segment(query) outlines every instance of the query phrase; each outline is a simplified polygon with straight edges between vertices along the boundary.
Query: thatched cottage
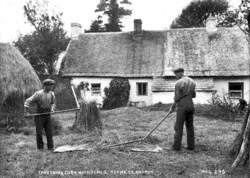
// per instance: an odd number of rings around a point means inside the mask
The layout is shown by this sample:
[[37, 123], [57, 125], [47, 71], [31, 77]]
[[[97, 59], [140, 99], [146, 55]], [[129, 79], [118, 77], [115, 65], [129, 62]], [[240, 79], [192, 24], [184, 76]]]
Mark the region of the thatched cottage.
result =
[[25, 97], [29, 96], [42, 87], [39, 79], [34, 70], [30, 64], [21, 54], [17, 49], [9, 44], [0, 43], [0, 100], [0, 120], [9, 117], [13, 116], [15, 113], [18, 117], [19, 121], [23, 115], [23, 105]]
[[196, 103], [207, 103], [215, 92], [221, 95], [228, 94], [232, 98], [243, 98], [249, 101], [250, 80], [249, 51], [249, 47], [246, 35], [241, 30], [236, 27], [232, 28], [217, 28], [213, 19], [209, 19], [205, 28], [178, 29], [159, 31], [146, 31], [141, 29], [141, 20], [135, 20], [135, 30], [131, 32], [97, 33], [80, 33], [80, 25], [72, 23], [72, 39], [62, 59], [60, 71], [63, 77], [67, 77], [71, 78], [71, 83], [77, 85], [82, 81], [90, 83], [91, 88], [86, 97], [94, 98], [101, 103], [104, 96], [104, 88], [109, 86], [109, 82], [115, 77], [124, 77], [128, 78], [131, 86], [130, 97], [130, 101], [135, 102], [142, 102], [148, 105], [160, 102], [165, 103], [172, 103], [173, 101], [175, 79], [171, 69], [178, 67], [184, 67], [186, 74], [194, 79], [197, 85], [197, 96], [195, 100]]

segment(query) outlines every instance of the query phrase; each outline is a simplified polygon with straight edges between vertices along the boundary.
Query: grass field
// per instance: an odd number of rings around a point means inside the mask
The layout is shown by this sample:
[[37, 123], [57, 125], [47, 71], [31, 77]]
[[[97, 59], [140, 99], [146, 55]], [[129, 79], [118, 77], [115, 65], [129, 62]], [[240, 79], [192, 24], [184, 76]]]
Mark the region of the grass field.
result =
[[[196, 151], [191, 151], [185, 150], [186, 142], [185, 129], [183, 140], [183, 149], [178, 152], [170, 150], [173, 140], [174, 114], [173, 116], [168, 119], [153, 133], [152, 140], [164, 150], [160, 153], [136, 152], [131, 152], [129, 148], [139, 146], [138, 143], [126, 147], [104, 150], [97, 149], [90, 152], [84, 151], [80, 151], [61, 153], [53, 153], [47, 150], [41, 151], [36, 151], [35, 132], [35, 127], [29, 128], [33, 130], [33, 134], [29, 135], [20, 134], [7, 134], [2, 132], [0, 136], [1, 144], [1, 172], [0, 176], [15, 176], [46, 177], [49, 175], [51, 177], [71, 177], [73, 176], [78, 177], [82, 176], [93, 177], [119, 177], [122, 175], [126, 177], [194, 177], [229, 177], [223, 173], [229, 168], [233, 160], [229, 158], [227, 150], [241, 126], [241, 122], [229, 122], [197, 116], [195, 118]], [[68, 128], [73, 124], [75, 113], [69, 113], [55, 116], [63, 124], [63, 130], [60, 135], [54, 136], [55, 147], [67, 144], [76, 145], [86, 143], [93, 147], [99, 146], [104, 144], [117, 143], [137, 138], [146, 134], [167, 112], [161, 111], [148, 111], [130, 107], [126, 107], [107, 111], [100, 111], [104, 125], [102, 136], [98, 136], [94, 134], [81, 134], [73, 132]], [[244, 176], [244, 171], [240, 170], [229, 176], [236, 177]], [[96, 172], [91, 174], [91, 170]], [[148, 145], [149, 143], [143, 143]]]

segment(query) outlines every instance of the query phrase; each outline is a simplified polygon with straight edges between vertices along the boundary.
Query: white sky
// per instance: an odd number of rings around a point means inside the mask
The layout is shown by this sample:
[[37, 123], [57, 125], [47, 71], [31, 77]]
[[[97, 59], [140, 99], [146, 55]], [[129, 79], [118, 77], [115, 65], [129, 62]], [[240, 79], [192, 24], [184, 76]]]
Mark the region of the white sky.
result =
[[[132, 15], [123, 19], [123, 24], [125, 27], [122, 31], [129, 31], [133, 30], [133, 19], [138, 18], [142, 18], [142, 25], [143, 29], [148, 30], [162, 30], [168, 28], [173, 20], [180, 14], [181, 10], [191, 2], [191, 0], [129, 0], [133, 3], [129, 7], [133, 11]], [[0, 0], [0, 42], [11, 42], [14, 40], [16, 40], [19, 34], [25, 34], [31, 32], [33, 29], [27, 22], [24, 16], [23, 5], [29, 0]], [[70, 22], [77, 22], [81, 24], [83, 29], [89, 29], [91, 21], [95, 19], [97, 15], [94, 11], [99, 0], [49, 0], [49, 6], [54, 8], [55, 12], [63, 12], [63, 17], [64, 27], [70, 35]], [[237, 8], [241, 0], [229, 0], [230, 5]]]

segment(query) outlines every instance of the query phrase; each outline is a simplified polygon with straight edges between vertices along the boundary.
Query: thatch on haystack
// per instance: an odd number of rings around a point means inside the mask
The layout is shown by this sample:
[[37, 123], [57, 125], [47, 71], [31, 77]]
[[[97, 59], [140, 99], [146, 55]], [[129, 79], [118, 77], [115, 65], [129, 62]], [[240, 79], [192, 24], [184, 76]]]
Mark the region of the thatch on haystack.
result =
[[[29, 96], [37, 90], [41, 88], [41, 83], [36, 73], [30, 64], [21, 54], [17, 49], [9, 44], [1, 43], [0, 44], [0, 99], [1, 97], [0, 104], [0, 108], [1, 118], [11, 117], [16, 113], [18, 117], [23, 117], [23, 104], [25, 97]], [[9, 113], [9, 116], [5, 115]]]

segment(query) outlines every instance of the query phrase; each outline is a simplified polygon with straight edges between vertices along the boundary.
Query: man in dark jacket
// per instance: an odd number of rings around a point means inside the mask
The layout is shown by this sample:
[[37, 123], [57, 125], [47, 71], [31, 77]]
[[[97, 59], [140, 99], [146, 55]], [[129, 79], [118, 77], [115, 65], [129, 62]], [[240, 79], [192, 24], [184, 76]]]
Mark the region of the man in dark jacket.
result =
[[[55, 83], [54, 80], [48, 79], [47, 79], [43, 81], [43, 89], [36, 92], [30, 97], [25, 101], [24, 105], [25, 109], [25, 112], [28, 113], [31, 105], [36, 104], [37, 108], [37, 113], [45, 113], [54, 112], [55, 108], [55, 103], [56, 103], [55, 99], [55, 95], [53, 91], [52, 91], [54, 87]], [[53, 144], [52, 131], [51, 118], [50, 114], [42, 114], [44, 115], [35, 116], [36, 135], [37, 147], [40, 150], [42, 150], [44, 145], [43, 143], [42, 132], [44, 128], [46, 134], [47, 140], [47, 146], [49, 150], [53, 150], [54, 145]]]
[[196, 97], [195, 87], [196, 85], [194, 81], [190, 78], [186, 76], [184, 76], [184, 70], [183, 68], [179, 68], [174, 70], [174, 73], [178, 80], [175, 85], [175, 90], [174, 103], [171, 108], [171, 112], [173, 112], [176, 107], [177, 113], [175, 127], [174, 126], [175, 132], [174, 139], [173, 150], [179, 150], [181, 149], [181, 145], [183, 132], [183, 126], [185, 122], [187, 134], [187, 149], [192, 150], [194, 150], [195, 143], [194, 136], [193, 116], [194, 112], [194, 106], [192, 98]]

